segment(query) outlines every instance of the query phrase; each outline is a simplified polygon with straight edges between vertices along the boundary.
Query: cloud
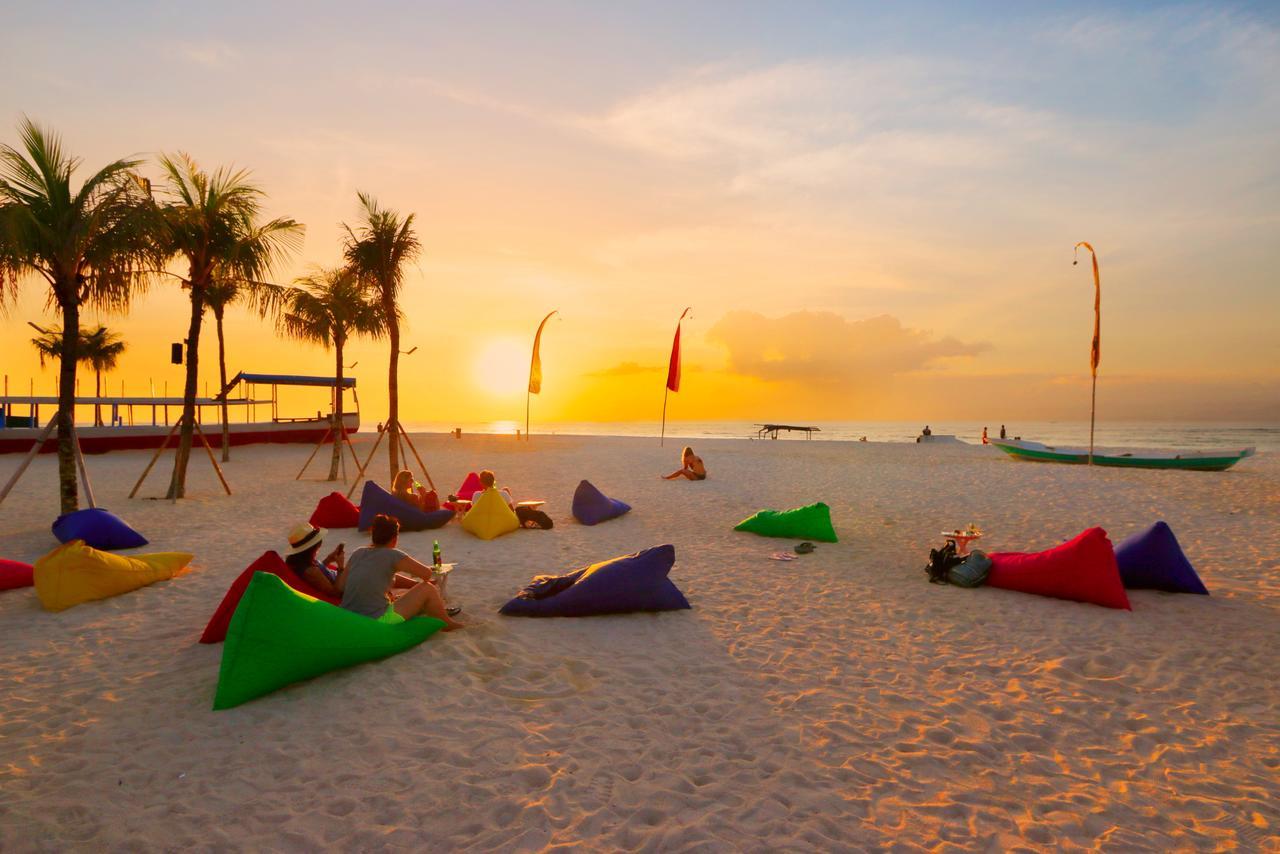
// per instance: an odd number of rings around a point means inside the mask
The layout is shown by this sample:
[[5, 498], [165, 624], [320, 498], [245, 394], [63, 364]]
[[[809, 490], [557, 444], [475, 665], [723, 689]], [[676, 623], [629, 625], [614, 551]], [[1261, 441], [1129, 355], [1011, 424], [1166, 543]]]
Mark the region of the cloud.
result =
[[707, 333], [708, 339], [723, 345], [727, 351], [730, 372], [769, 381], [797, 381], [812, 385], [852, 383], [867, 384], [889, 379], [892, 375], [922, 370], [944, 359], [972, 356], [988, 348], [986, 343], [965, 343], [951, 337], [938, 338], [926, 331], [905, 328], [898, 319], [887, 315], [852, 321], [834, 313], [803, 311], [772, 319], [751, 311], [733, 311], [721, 318]]

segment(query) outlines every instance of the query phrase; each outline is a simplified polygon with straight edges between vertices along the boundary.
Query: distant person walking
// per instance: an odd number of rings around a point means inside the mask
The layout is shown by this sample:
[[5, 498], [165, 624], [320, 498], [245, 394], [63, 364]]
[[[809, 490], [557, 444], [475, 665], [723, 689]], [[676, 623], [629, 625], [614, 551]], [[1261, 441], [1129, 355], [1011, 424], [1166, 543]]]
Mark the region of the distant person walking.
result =
[[985, 425], [982, 431], [981, 439], [981, 443], [984, 445], [989, 444], [988, 429]]

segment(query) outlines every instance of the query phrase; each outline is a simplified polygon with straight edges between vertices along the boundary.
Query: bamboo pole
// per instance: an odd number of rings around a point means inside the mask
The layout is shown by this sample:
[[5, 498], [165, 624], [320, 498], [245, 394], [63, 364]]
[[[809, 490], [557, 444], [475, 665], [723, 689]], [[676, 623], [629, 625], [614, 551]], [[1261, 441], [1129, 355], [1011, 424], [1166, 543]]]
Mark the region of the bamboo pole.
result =
[[232, 491], [226, 480], [218, 462], [206, 437], [201, 428], [198, 417], [194, 422], [194, 427], [209, 457], [211, 463], [227, 495], [232, 495]]
[[135, 497], [142, 484], [160, 457], [179, 428], [183, 419], [179, 417], [174, 424], [156, 451], [128, 496], [131, 499]]
[[331, 434], [333, 429], [332, 421], [330, 423], [322, 437], [314, 448], [312, 452], [295, 478], [295, 482], [300, 479], [315, 457], [320, 449]]
[[411, 440], [401, 424], [397, 421], [397, 426], [406, 443], [407, 443], [429, 484], [432, 490], [436, 489], [435, 485], [426, 467]]
[[84, 459], [79, 437], [74, 425], [72, 424], [71, 433], [72, 431], [73, 447], [75, 457], [81, 480], [82, 480], [90, 508], [95, 508], [96, 504]]
[[346, 496], [349, 500], [356, 487], [364, 477], [368, 466], [371, 462], [387, 431], [378, 433], [378, 437], [364, 463], [360, 465], [351, 487]]
[[664, 396], [662, 418], [662, 423], [660, 439], [660, 447], [664, 446], [665, 442], [665, 418], [667, 407], [667, 400], [669, 392], [669, 388], [664, 385]]
[[33, 460], [38, 454], [41, 448], [50, 435], [57, 422], [56, 414], [44, 429], [15, 472], [0, 492], [0, 503], [4, 500], [25, 472]]

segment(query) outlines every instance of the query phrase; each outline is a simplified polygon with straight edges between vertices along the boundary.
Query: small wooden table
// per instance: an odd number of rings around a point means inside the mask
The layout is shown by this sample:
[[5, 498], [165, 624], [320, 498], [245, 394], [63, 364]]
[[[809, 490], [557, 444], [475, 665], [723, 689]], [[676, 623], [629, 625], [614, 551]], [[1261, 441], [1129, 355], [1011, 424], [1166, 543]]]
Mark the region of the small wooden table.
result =
[[968, 553], [970, 543], [981, 538], [983, 534], [979, 531], [971, 532], [955, 531], [947, 532], [945, 531], [941, 534], [947, 539], [956, 541], [956, 550], [958, 555], [963, 555]]

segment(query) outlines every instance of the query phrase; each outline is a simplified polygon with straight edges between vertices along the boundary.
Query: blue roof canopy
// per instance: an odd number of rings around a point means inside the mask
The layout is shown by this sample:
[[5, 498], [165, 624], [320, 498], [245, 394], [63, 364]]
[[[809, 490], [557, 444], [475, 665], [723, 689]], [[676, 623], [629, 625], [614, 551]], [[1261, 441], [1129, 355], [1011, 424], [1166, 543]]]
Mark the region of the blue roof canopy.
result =
[[[259, 384], [325, 387], [331, 388], [337, 385], [336, 377], [271, 374], [255, 374], [240, 372], [227, 385], [227, 391], [240, 382]], [[354, 388], [356, 384], [356, 379], [352, 377], [344, 377], [342, 381], [342, 388]]]

